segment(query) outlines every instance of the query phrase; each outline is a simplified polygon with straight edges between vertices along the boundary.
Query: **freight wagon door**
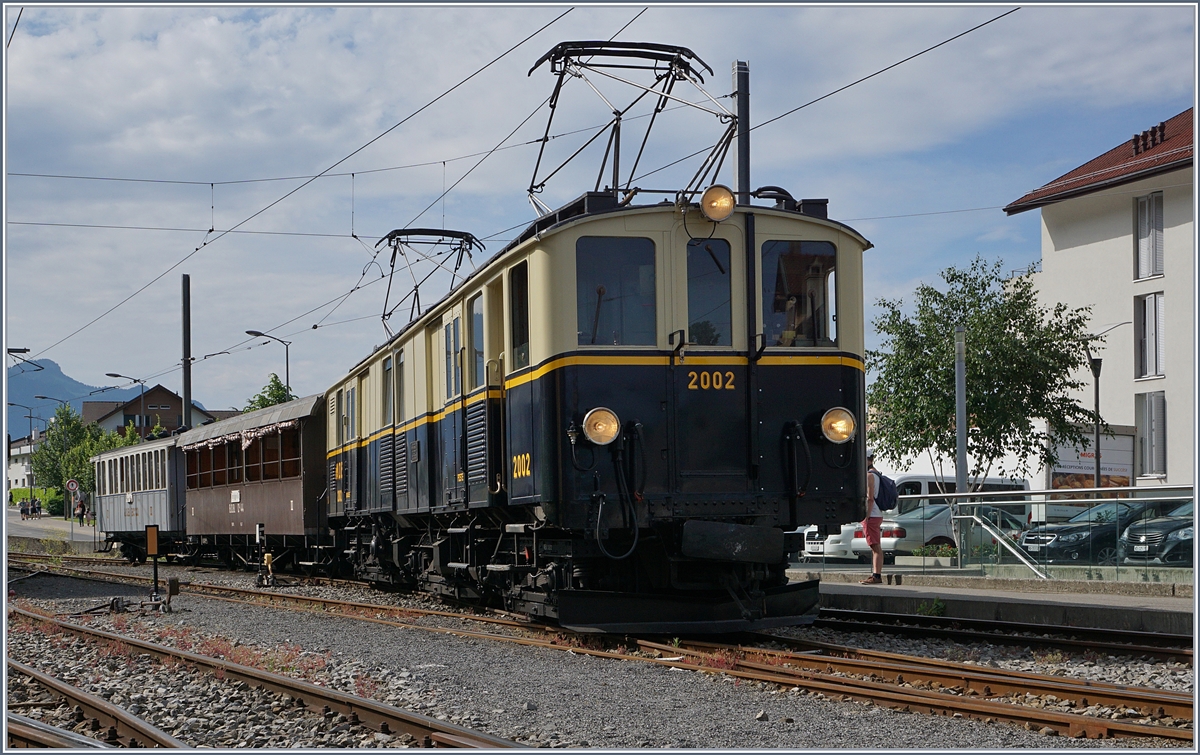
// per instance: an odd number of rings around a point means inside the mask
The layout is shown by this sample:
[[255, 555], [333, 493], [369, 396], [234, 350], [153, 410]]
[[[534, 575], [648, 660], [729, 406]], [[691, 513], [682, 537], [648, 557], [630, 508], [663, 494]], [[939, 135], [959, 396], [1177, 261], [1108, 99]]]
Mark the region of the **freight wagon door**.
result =
[[735, 331], [737, 307], [733, 306], [742, 278], [740, 261], [733, 258], [730, 241], [718, 238], [688, 240], [684, 257], [676, 258], [678, 277], [686, 280], [686, 347], [673, 359], [670, 371], [673, 399], [673, 427], [677, 492], [701, 494], [746, 491], [748, 448], [746, 358], [734, 353]]

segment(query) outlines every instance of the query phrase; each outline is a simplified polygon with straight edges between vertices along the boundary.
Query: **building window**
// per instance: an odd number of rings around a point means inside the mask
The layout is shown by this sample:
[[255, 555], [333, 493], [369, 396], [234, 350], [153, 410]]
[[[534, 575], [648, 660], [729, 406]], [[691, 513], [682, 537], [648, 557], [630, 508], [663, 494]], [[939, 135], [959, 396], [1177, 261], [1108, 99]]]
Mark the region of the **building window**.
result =
[[1164, 274], [1163, 218], [1163, 194], [1160, 192], [1137, 198], [1137, 279]]
[[1137, 430], [1139, 476], [1166, 476], [1166, 427], [1165, 392], [1137, 394], [1135, 410]]
[[1137, 353], [1137, 378], [1162, 376], [1165, 374], [1165, 357], [1164, 334], [1165, 306], [1162, 292], [1135, 298], [1135, 318]]

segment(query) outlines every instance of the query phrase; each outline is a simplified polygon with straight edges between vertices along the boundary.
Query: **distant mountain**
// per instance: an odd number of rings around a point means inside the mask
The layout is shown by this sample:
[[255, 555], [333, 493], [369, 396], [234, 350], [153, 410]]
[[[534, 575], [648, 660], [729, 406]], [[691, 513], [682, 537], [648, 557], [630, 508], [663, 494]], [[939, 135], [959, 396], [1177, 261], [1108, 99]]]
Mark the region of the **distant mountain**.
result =
[[[35, 361], [44, 368], [36, 371], [27, 364], [19, 364], [7, 369], [8, 389], [8, 401], [30, 407], [35, 418], [50, 419], [59, 405], [56, 401], [34, 399], [36, 395], [50, 396], [66, 401], [78, 412], [82, 412], [83, 400], [125, 401], [138, 396], [140, 391], [138, 386], [100, 391], [103, 386], [93, 386], [82, 383], [64, 374], [58, 364], [48, 359]], [[23, 437], [29, 434], [30, 420], [25, 417], [29, 412], [21, 406], [7, 406], [8, 433], [12, 437]], [[34, 419], [33, 426], [45, 429], [45, 424]]]

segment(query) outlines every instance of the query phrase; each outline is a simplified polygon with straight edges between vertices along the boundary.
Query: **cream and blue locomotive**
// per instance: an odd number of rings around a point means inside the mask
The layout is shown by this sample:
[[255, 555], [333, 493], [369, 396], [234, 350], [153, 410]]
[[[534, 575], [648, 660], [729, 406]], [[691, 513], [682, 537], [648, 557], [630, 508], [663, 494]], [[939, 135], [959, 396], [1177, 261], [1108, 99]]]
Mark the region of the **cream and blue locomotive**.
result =
[[818, 601], [816, 583], [787, 584], [788, 532], [809, 524], [834, 525], [861, 517], [865, 491], [862, 254], [871, 244], [849, 226], [827, 219], [825, 202], [792, 203], [781, 190], [775, 207], [736, 204], [730, 190], [714, 185], [698, 203], [621, 204], [616, 192], [592, 192], [543, 217], [327, 391], [328, 521], [355, 575], [551, 619], [571, 628], [598, 631], [725, 631], [794, 623]]

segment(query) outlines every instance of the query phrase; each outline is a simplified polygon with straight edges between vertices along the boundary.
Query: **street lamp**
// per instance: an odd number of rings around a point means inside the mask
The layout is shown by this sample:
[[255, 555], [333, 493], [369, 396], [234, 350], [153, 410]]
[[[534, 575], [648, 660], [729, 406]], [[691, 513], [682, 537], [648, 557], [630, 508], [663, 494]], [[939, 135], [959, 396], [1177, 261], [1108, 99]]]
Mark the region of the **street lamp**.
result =
[[[1102, 358], [1093, 356], [1086, 341], [1084, 347], [1094, 379], [1094, 411], [1095, 415], [1094, 434], [1094, 486], [1097, 490], [1101, 488], [1101, 463], [1100, 440], [1101, 427], [1100, 406], [1100, 378], [1102, 363]], [[1113, 325], [1093, 337], [1098, 338], [1123, 325], [1131, 324], [1130, 320]]]
[[290, 389], [290, 356], [289, 352], [290, 342], [260, 331], [254, 330], [246, 330], [246, 334], [256, 337], [265, 337], [279, 342], [285, 346], [285, 385], [289, 401], [292, 396]]
[[137, 425], [140, 439], [144, 439], [145, 435], [144, 430], [144, 422], [145, 418], [144, 411], [144, 394], [145, 380], [132, 377], [116, 373], [106, 373], [106, 376], [114, 378], [127, 379], [140, 384], [141, 391], [140, 394], [140, 412]]

